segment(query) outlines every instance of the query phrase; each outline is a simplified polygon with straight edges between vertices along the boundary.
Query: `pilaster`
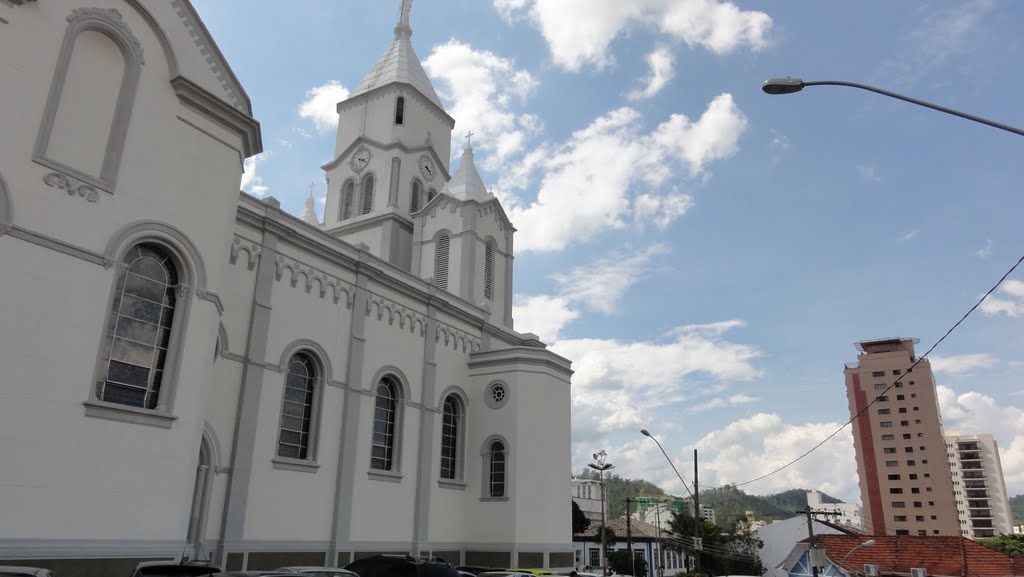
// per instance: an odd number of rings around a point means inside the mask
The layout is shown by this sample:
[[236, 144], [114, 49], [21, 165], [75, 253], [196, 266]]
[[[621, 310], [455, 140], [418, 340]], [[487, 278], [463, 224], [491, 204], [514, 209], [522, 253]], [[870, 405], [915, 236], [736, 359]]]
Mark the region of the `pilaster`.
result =
[[[428, 312], [422, 370], [422, 384], [418, 462], [415, 494], [414, 517], [414, 552], [418, 556], [424, 552], [420, 548], [428, 543], [431, 484], [431, 468], [434, 451], [435, 425], [437, 414], [435, 407], [436, 371], [437, 307], [432, 304], [428, 306]], [[433, 293], [435, 287], [429, 287]]]

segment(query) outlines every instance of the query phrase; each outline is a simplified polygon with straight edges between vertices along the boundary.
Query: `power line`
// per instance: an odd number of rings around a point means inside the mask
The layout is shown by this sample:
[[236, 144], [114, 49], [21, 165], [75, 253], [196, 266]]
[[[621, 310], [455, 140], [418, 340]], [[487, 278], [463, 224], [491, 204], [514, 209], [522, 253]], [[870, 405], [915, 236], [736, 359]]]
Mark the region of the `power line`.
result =
[[[820, 442], [796, 458], [770, 472], [750, 480], [730, 485], [734, 487], [744, 486], [764, 479], [782, 471], [803, 459], [832, 439], [863, 414], [878, 401], [878, 397], [888, 392], [904, 377], [901, 376], [880, 393], [876, 393], [875, 398], [840, 427]], [[1023, 255], [999, 280], [994, 286], [990, 289], [930, 348], [911, 365], [909, 372], [925, 359], [940, 344], [972, 314], [1014, 271], [1024, 260]]]

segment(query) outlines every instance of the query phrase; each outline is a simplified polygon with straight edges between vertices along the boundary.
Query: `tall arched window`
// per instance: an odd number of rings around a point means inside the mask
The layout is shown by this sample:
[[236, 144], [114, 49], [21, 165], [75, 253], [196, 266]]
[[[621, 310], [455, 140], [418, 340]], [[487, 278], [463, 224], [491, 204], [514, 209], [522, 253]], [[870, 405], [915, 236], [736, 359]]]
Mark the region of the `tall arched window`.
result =
[[362, 196], [361, 215], [369, 214], [373, 208], [374, 192], [375, 180], [374, 175], [370, 174], [364, 178]]
[[435, 281], [437, 286], [443, 290], [447, 290], [448, 286], [449, 257], [450, 249], [450, 237], [446, 232], [437, 237], [435, 251]]
[[405, 97], [400, 96], [396, 99], [395, 114], [395, 124], [400, 125], [404, 124], [404, 119]]
[[312, 460], [311, 432], [313, 425], [314, 407], [319, 377], [316, 365], [307, 354], [297, 353], [290, 358], [286, 374], [277, 455], [281, 457], [303, 460]]
[[453, 394], [446, 397], [443, 407], [443, 416], [441, 436], [441, 449], [440, 478], [450, 480], [456, 480], [461, 478], [461, 467], [462, 459], [460, 453], [461, 438], [463, 433], [462, 429], [464, 420], [462, 405], [457, 396]]
[[427, 201], [428, 203], [434, 199], [437, 195], [437, 193], [435, 189], [430, 189], [427, 196]]
[[342, 212], [341, 217], [343, 221], [352, 218], [355, 198], [355, 181], [350, 179], [345, 182], [342, 189]]
[[488, 450], [489, 473], [488, 474], [488, 497], [504, 497], [506, 493], [506, 463], [505, 446], [501, 441], [495, 440], [490, 443]]
[[412, 186], [410, 204], [410, 213], [414, 213], [420, 211], [420, 204], [422, 189], [420, 182], [417, 180], [413, 180]]
[[373, 428], [373, 434], [371, 456], [371, 470], [393, 471], [395, 452], [395, 437], [399, 396], [398, 395], [398, 387], [391, 378], [385, 377], [377, 384]]
[[157, 245], [144, 243], [129, 248], [123, 259], [112, 305], [109, 329], [104, 346], [105, 366], [97, 383], [96, 396], [101, 401], [155, 410], [159, 404], [161, 387], [176, 304], [176, 290], [179, 284], [177, 268], [167, 252]]
[[494, 300], [494, 269], [495, 247], [495, 241], [492, 239], [485, 244], [484, 261], [484, 297], [488, 300]]

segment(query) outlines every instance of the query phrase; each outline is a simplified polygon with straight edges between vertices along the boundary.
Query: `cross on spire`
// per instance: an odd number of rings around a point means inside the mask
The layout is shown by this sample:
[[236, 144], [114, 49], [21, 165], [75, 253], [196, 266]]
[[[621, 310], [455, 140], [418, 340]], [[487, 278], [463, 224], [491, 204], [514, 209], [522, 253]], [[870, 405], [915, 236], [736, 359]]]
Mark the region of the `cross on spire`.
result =
[[471, 148], [471, 139], [474, 134], [472, 131], [468, 131], [466, 135], [467, 143], [467, 148]]
[[412, 0], [401, 0], [400, 14], [399, 18], [398, 27], [410, 27], [409, 16], [411, 9]]
[[317, 185], [317, 181], [312, 181], [309, 186], [309, 196], [312, 197], [314, 196], [314, 192]]

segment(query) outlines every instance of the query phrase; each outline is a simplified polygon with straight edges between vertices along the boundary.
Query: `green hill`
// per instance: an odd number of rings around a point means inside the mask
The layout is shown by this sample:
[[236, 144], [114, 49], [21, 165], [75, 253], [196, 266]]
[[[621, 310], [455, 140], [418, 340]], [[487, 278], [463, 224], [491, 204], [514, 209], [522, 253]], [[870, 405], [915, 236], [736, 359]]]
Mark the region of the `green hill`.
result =
[[[764, 496], [750, 495], [735, 487], [728, 485], [720, 488], [702, 490], [700, 495], [701, 505], [715, 507], [716, 520], [719, 525], [731, 524], [745, 517], [746, 511], [753, 511], [757, 519], [768, 520], [779, 520], [793, 517], [796, 511], [807, 506], [806, 489], [795, 489]], [[643, 479], [627, 479], [615, 474], [606, 474], [604, 479], [608, 498], [608, 507], [607, 518], [612, 519], [625, 515], [625, 499], [641, 496], [658, 496], [666, 494], [659, 487]], [[579, 478], [598, 479], [598, 472], [587, 469], [578, 474]], [[822, 493], [824, 503], [838, 503], [843, 501]], [[1021, 496], [1020, 507], [1024, 514], [1024, 496]]]
[[1013, 524], [1019, 524], [1024, 523], [1024, 495], [1017, 495], [1009, 498], [1011, 512], [1013, 520]]

